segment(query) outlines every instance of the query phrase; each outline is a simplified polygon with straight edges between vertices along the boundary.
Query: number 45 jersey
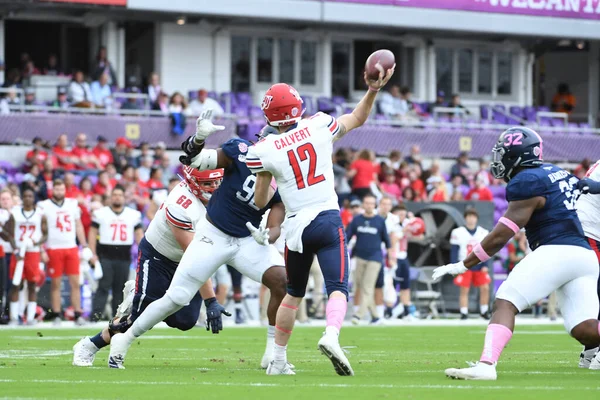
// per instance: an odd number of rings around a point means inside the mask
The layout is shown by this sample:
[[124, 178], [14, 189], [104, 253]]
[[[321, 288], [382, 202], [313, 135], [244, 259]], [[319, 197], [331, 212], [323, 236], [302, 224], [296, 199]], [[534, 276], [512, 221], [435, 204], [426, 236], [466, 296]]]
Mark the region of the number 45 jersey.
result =
[[245, 224], [250, 221], [254, 227], [258, 227], [265, 212], [273, 205], [281, 202], [281, 198], [277, 190], [265, 208], [259, 209], [254, 202], [254, 193], [256, 178], [246, 166], [246, 158], [250, 148], [254, 147], [251, 142], [238, 138], [227, 141], [220, 148], [231, 161], [230, 166], [224, 169], [224, 177], [219, 187], [213, 194], [207, 207], [207, 214], [218, 229], [230, 236], [240, 238], [249, 237], [250, 233]]
[[506, 192], [506, 197], [509, 202], [529, 199], [535, 197], [543, 197], [547, 200], [544, 207], [534, 212], [525, 227], [528, 241], [532, 250], [543, 245], [573, 245], [591, 249], [584, 237], [583, 230], [575, 209], [575, 205], [580, 192], [575, 186], [578, 179], [566, 171], [552, 164], [544, 164], [535, 168], [526, 168], [519, 172], [508, 184]]

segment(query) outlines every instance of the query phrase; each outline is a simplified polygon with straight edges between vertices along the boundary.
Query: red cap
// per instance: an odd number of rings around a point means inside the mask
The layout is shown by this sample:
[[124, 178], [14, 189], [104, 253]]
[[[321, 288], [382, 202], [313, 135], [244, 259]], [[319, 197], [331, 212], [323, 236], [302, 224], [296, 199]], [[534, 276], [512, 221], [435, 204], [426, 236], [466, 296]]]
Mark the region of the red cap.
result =
[[128, 148], [133, 148], [131, 141], [130, 141], [124, 137], [119, 137], [116, 141], [116, 145], [123, 145], [127, 147]]

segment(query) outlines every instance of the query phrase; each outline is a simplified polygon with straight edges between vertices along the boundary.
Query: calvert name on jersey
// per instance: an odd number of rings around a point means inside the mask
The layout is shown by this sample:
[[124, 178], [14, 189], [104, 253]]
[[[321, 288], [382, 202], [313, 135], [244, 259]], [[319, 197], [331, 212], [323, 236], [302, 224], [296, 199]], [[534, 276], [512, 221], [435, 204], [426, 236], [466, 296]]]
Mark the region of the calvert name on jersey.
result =
[[333, 167], [332, 163], [333, 141], [340, 128], [336, 119], [326, 114], [320, 112], [308, 119], [302, 120], [292, 129], [285, 133], [268, 135], [249, 149], [246, 161], [248, 167], [254, 174], [264, 171], [271, 172], [277, 183], [279, 192], [285, 205], [288, 216], [293, 215], [304, 209], [313, 208], [319, 211], [334, 210], [339, 210], [334, 184]]
[[154, 248], [158, 252], [173, 262], [178, 263], [182, 257], [184, 252], [172, 234], [170, 225], [187, 231], [194, 232], [198, 222], [206, 216], [206, 207], [192, 193], [185, 182], [180, 182], [169, 194], [165, 202], [161, 205], [154, 218], [151, 222], [145, 234], [145, 238]]
[[61, 204], [57, 204], [51, 199], [44, 200], [38, 203], [38, 206], [43, 212], [46, 217], [48, 226], [48, 238], [46, 244], [47, 249], [70, 249], [76, 247], [76, 221], [80, 219], [80, 209], [76, 199], [65, 198]]
[[[600, 195], [590, 194], [580, 196], [576, 204], [577, 212], [580, 221], [585, 235], [586, 236], [600, 242]], [[600, 160], [599, 160], [589, 168], [586, 174], [587, 177], [595, 181], [600, 181]]]

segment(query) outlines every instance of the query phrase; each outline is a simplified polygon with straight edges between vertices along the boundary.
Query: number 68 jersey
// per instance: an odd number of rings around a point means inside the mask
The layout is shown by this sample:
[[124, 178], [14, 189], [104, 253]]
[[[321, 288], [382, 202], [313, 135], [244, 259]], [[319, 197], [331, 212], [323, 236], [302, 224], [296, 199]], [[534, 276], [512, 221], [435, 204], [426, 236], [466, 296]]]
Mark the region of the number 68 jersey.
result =
[[192, 193], [188, 188], [186, 182], [180, 182], [169, 194], [167, 198], [156, 213], [154, 218], [149, 225], [145, 234], [146, 240], [161, 254], [170, 260], [177, 263], [181, 260], [184, 252], [172, 233], [171, 226], [187, 231], [194, 232], [197, 224], [206, 215], [206, 208]]
[[579, 191], [575, 186], [578, 179], [566, 171], [552, 164], [544, 164], [534, 168], [525, 168], [514, 176], [509, 182], [506, 189], [506, 197], [508, 202], [530, 199], [534, 197], [544, 197], [546, 201], [544, 207], [534, 211], [525, 228], [528, 241], [532, 250], [542, 245], [573, 245], [590, 249], [584, 235], [583, 230], [575, 209], [575, 204], [579, 195]]

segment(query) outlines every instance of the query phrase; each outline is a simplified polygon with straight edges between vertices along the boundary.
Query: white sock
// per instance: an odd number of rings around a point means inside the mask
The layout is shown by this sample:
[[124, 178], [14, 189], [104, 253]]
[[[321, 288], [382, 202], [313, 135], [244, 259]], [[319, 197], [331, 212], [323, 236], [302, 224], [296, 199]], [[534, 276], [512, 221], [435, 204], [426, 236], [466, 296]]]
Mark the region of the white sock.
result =
[[273, 358], [274, 362], [278, 364], [283, 363], [284, 365], [287, 361], [287, 346], [281, 346], [275, 343], [274, 342], [273, 353]]
[[468, 307], [460, 307], [460, 313], [463, 314], [468, 314]]
[[37, 307], [37, 302], [35, 301], [29, 301], [27, 307], [27, 315], [26, 320], [27, 318], [27, 323], [30, 323], [35, 320], [35, 316]]
[[353, 313], [355, 316], [358, 312], [360, 308], [360, 305], [354, 305], [353, 308]]
[[489, 309], [489, 305], [485, 304], [486, 305], [480, 305], [480, 312], [481, 314], [485, 314]]
[[378, 313], [377, 318], [382, 318], [384, 314], [385, 310], [385, 306], [383, 305], [376, 305], [377, 315]]
[[325, 330], [325, 333], [328, 335], [335, 335], [336, 337], [339, 336], [339, 330], [334, 326], [327, 326]]
[[125, 334], [131, 343], [138, 337], [145, 333], [161, 321], [181, 309], [182, 307], [173, 302], [168, 295], [165, 295], [161, 298], [151, 303], [136, 320], [131, 327]]
[[268, 325], [267, 337], [266, 352], [269, 353], [269, 352], [273, 352], [273, 347], [275, 343], [274, 341], [275, 339], [275, 326]]
[[18, 321], [19, 311], [19, 302], [12, 302], [11, 300], [9, 307], [10, 316], [10, 320], [15, 322]]

